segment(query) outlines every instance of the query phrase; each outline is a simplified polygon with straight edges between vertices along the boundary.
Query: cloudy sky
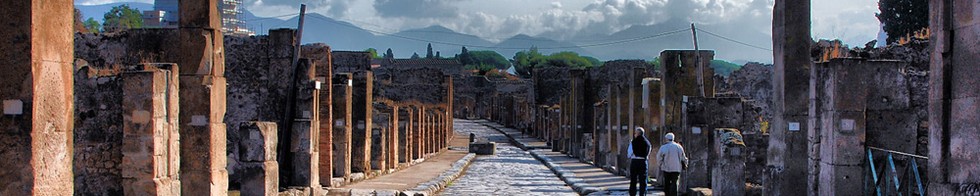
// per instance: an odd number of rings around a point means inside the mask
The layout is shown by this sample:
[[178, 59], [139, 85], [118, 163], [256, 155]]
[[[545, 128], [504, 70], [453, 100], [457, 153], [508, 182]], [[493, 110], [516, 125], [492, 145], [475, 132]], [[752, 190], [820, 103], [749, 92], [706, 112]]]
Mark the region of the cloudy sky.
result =
[[[296, 13], [300, 3], [306, 3], [310, 11], [352, 23], [363, 28], [383, 32], [392, 32], [435, 25], [441, 25], [456, 31], [479, 36], [492, 41], [498, 41], [517, 34], [545, 35], [558, 39], [568, 39], [598, 34], [609, 34], [636, 25], [648, 25], [674, 18], [700, 23], [731, 23], [742, 24], [747, 31], [759, 31], [768, 34], [771, 28], [771, 13], [773, 0], [244, 0], [245, 7], [257, 15], [265, 17]], [[859, 46], [877, 37], [880, 25], [874, 15], [877, 10], [877, 0], [814, 0], [812, 8], [813, 36], [819, 38], [837, 38], [852, 46]], [[92, 5], [124, 1], [152, 3], [152, 0], [76, 0], [76, 4]]]

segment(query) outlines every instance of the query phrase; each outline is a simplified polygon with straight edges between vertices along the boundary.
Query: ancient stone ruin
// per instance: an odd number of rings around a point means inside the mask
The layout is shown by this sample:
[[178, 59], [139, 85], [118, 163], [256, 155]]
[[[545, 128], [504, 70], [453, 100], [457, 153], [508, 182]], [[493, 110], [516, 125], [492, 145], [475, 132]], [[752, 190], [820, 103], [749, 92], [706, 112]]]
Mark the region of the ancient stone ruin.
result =
[[[614, 60], [592, 68], [546, 67], [534, 69], [531, 78], [478, 76], [463, 70], [460, 62], [450, 59], [373, 59], [368, 52], [334, 51], [326, 43], [301, 45], [295, 29], [276, 29], [263, 36], [223, 37], [215, 0], [180, 1], [180, 29], [137, 29], [101, 34], [72, 33], [72, 2], [63, 0], [29, 1], [3, 1], [0, 7], [8, 25], [0, 29], [0, 60], [5, 66], [0, 73], [0, 95], [4, 112], [0, 119], [0, 195], [288, 195], [326, 195], [330, 189], [392, 174], [446, 151], [455, 136], [453, 118], [486, 119], [545, 142], [550, 149], [619, 176], [628, 173], [627, 146], [636, 127], [643, 127], [655, 147], [666, 142], [661, 136], [674, 132], [690, 158], [689, 169], [682, 173], [681, 190], [692, 194], [709, 189], [720, 195], [852, 195], [860, 191], [880, 190], [933, 195], [980, 195], [980, 152], [980, 103], [979, 60], [980, 2], [930, 0], [930, 39], [904, 47], [839, 51], [839, 46], [810, 40], [810, 0], [776, 0], [773, 23], [774, 65], [749, 64], [725, 79], [703, 64], [714, 59], [714, 50], [665, 50], [659, 55], [663, 66], [655, 67], [642, 60]], [[661, 179], [656, 158], [649, 160], [651, 178]], [[916, 171], [917, 176], [900, 175], [898, 171]], [[884, 186], [917, 182], [921, 186]], [[867, 179], [881, 174], [896, 178]]]

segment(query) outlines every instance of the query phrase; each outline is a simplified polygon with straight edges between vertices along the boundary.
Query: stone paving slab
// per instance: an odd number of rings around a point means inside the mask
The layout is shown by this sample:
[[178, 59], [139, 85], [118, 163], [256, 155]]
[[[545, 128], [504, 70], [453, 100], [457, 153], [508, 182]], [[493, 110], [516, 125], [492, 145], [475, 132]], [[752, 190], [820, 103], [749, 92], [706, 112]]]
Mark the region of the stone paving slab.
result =
[[477, 157], [466, 170], [464, 174], [444, 190], [440, 195], [579, 195], [560, 179], [546, 166], [534, 158], [527, 152], [510, 143], [510, 139], [503, 134], [473, 121], [456, 120], [454, 127], [458, 130], [463, 131], [466, 136], [473, 132], [478, 138], [497, 143], [497, 153], [493, 155], [482, 155]]
[[[629, 179], [626, 177], [613, 174], [593, 165], [581, 162], [579, 159], [573, 158], [559, 152], [553, 152], [549, 148], [530, 148], [530, 154], [545, 164], [560, 178], [568, 184], [578, 193], [582, 195], [628, 195]], [[495, 123], [489, 122], [483, 122], [481, 123], [495, 129], [509, 138], [518, 146], [533, 146], [544, 142], [537, 139], [525, 136], [519, 131], [510, 128], [506, 128]], [[657, 190], [652, 186], [648, 186], [648, 191], [647, 195], [663, 195], [662, 190]], [[530, 143], [524, 142], [530, 140], [536, 140]]]

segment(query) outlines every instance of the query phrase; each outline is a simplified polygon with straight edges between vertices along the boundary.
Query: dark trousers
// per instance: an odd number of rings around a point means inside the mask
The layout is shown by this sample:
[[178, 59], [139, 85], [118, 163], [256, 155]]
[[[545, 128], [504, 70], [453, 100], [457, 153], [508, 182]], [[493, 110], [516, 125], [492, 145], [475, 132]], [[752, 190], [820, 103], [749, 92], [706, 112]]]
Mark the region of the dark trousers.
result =
[[637, 191], [636, 188], [636, 184], [639, 184], [640, 188], [639, 191], [639, 195], [646, 195], [647, 185], [647, 161], [638, 159], [631, 159], [630, 164], [630, 168], [629, 177], [630, 181], [629, 192], [630, 195], [636, 195]]
[[681, 172], [663, 172], [664, 180], [664, 188], [665, 196], [677, 196], [678, 194], [678, 181], [680, 173]]

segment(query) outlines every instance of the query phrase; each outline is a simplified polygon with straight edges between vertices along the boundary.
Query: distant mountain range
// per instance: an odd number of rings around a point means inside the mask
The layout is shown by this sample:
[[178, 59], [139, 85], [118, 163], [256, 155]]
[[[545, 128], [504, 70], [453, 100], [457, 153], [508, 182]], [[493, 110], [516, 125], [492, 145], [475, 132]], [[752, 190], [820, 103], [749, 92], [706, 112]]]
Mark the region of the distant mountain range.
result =
[[[336, 50], [352, 50], [359, 51], [374, 47], [379, 53], [391, 48], [397, 58], [408, 58], [414, 53], [425, 55], [427, 43], [432, 43], [434, 51], [440, 51], [443, 57], [450, 57], [460, 52], [462, 46], [466, 46], [469, 50], [493, 50], [509, 58], [519, 51], [537, 46], [541, 52], [547, 54], [562, 51], [571, 51], [603, 60], [626, 59], [643, 59], [650, 60], [658, 56], [663, 49], [693, 49], [690, 30], [661, 36], [653, 36], [660, 34], [690, 27], [690, 23], [678, 20], [672, 20], [652, 25], [637, 25], [609, 35], [578, 36], [564, 40], [558, 40], [521, 34], [497, 42], [493, 42], [476, 36], [462, 33], [438, 25], [422, 28], [405, 30], [392, 33], [392, 30], [376, 26], [359, 26], [315, 13], [308, 13], [303, 36], [303, 43], [326, 43]], [[772, 55], [771, 51], [750, 47], [705, 33], [698, 32], [699, 42], [703, 50], [715, 50], [715, 59], [723, 59], [739, 64], [751, 61], [772, 63]], [[726, 38], [764, 48], [771, 48], [771, 37], [765, 33], [769, 29], [745, 29], [738, 24], [716, 24], [699, 25], [698, 28], [721, 35], [732, 35]], [[248, 28], [259, 34], [267, 34], [269, 29], [284, 28], [295, 28], [298, 22], [298, 15], [286, 19], [258, 17], [245, 10], [245, 18]], [[91, 17], [99, 20], [111, 7], [121, 4], [128, 4], [132, 7], [141, 10], [151, 10], [153, 5], [144, 3], [116, 3], [103, 5], [86, 6], [76, 5], [86, 18]]]

